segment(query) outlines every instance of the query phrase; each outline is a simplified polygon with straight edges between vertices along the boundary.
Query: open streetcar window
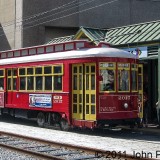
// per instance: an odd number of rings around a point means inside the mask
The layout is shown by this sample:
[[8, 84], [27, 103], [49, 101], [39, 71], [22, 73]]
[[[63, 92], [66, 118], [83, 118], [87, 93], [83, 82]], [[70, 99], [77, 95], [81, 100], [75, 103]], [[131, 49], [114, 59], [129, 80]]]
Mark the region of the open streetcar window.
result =
[[100, 91], [108, 91], [115, 92], [116, 88], [115, 86], [116, 82], [115, 74], [116, 64], [111, 62], [101, 62], [99, 65], [99, 69], [100, 69], [99, 73], [102, 78], [102, 81], [100, 81]]
[[0, 70], [0, 89], [1, 91], [4, 90], [4, 70], [2, 70], [4, 69]]
[[126, 92], [130, 90], [130, 64], [128, 63], [118, 63], [118, 91], [126, 91]]

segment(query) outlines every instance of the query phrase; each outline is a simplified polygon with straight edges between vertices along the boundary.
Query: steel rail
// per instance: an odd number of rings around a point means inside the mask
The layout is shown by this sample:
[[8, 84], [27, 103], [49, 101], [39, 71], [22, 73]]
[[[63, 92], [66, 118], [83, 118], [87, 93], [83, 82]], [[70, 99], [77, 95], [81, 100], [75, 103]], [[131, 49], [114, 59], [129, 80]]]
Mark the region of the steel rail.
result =
[[28, 154], [34, 157], [37, 157], [41, 159], [51, 160], [55, 159], [53, 160], [64, 160], [64, 158], [62, 158], [58, 157], [45, 154], [37, 152], [36, 152], [29, 150], [24, 149], [17, 147], [13, 147], [15, 146], [0, 143], [0, 145], [1, 147], [16, 151], [21, 153]]
[[[67, 149], [79, 150], [86, 153], [89, 153], [96, 156], [98, 158], [102, 157], [107, 158], [120, 159], [124, 158], [126, 160], [142, 159], [143, 160], [155, 160], [157, 159], [149, 158], [133, 157], [133, 155], [129, 154], [120, 154], [114, 157], [106, 157], [110, 154], [109, 153], [115, 152], [117, 151], [112, 151], [99, 149], [87, 147], [79, 146], [63, 143], [52, 141], [42, 139], [33, 137], [30, 137], [22, 135], [0, 131], [0, 135], [7, 135], [15, 137], [22, 138], [24, 139], [38, 142], [43, 143], [54, 146], [59, 147], [63, 147]], [[46, 155], [46, 154], [37, 153], [36, 151], [36, 155], [41, 157], [42, 159], [42, 156], [46, 156]], [[35, 152], [31, 151], [28, 151], [29, 154], [35, 155]], [[53, 159], [53, 156], [51, 156], [47, 155], [48, 156], [48, 159]], [[26, 150], [22, 149], [18, 149], [22, 152], [26, 152]], [[63, 158], [58, 157], [58, 159], [55, 155], [55, 160], [61, 159]], [[10, 147], [16, 150], [18, 148], [14, 147]], [[2, 145], [1, 143], [0, 145]], [[8, 145], [7, 147], [9, 147]], [[117, 153], [119, 153], [118, 151]]]

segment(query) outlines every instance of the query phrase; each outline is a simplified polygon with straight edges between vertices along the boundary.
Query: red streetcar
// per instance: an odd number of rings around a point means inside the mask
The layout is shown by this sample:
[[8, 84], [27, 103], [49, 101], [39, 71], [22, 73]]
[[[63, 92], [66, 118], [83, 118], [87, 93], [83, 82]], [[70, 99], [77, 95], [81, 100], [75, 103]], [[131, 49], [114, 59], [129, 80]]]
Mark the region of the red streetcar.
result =
[[39, 46], [28, 48], [24, 48], [17, 50], [12, 50], [0, 53], [0, 106], [1, 114], [7, 113], [13, 116], [34, 119], [36, 118], [38, 125], [42, 127], [47, 125], [56, 126], [60, 126], [62, 130], [66, 130], [70, 127], [85, 127], [90, 128], [103, 127], [106, 125], [115, 125], [125, 123], [132, 124], [137, 121], [138, 117], [138, 60], [135, 55], [125, 51], [109, 47], [104, 44], [100, 43], [99, 46], [92, 46], [86, 41], [73, 41], [71, 42], [63, 43], [51, 45]]

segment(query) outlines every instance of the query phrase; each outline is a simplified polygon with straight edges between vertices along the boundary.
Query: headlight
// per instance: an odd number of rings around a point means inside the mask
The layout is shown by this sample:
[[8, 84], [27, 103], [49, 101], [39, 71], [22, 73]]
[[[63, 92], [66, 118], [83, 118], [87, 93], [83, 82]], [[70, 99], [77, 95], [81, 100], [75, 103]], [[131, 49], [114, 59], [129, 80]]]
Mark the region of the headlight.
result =
[[127, 109], [128, 107], [128, 103], [124, 103], [124, 108]]

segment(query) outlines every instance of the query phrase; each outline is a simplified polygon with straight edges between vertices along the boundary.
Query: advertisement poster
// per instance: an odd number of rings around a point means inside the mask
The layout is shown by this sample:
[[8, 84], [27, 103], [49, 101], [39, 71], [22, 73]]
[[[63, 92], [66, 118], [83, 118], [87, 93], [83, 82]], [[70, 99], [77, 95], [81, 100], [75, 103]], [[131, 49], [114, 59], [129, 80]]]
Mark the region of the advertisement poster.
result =
[[52, 108], [52, 95], [50, 94], [29, 94], [29, 106], [32, 107], [47, 108]]

